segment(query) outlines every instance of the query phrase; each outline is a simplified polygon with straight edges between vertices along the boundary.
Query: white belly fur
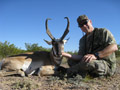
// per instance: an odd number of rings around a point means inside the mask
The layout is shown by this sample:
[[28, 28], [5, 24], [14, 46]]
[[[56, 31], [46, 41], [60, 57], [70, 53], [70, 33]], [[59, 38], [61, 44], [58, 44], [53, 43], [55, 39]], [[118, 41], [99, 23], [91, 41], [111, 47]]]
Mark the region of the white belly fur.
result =
[[30, 61], [32, 62], [28, 61], [25, 61], [22, 68], [23, 70], [23, 72], [24, 70], [26, 74], [30, 74], [30, 75], [34, 73], [36, 69], [41, 67], [42, 65], [43, 67], [43, 61], [37, 61], [39, 62]]
[[31, 63], [31, 61], [29, 61], [25, 60], [23, 66], [22, 65], [22, 70], [25, 71], [27, 70]]

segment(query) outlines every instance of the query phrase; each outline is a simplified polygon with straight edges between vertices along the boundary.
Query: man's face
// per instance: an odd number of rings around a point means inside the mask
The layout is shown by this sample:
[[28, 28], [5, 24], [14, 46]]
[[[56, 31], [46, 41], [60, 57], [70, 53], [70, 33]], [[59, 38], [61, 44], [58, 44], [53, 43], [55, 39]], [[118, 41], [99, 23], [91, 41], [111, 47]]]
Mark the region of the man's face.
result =
[[92, 28], [92, 24], [91, 20], [83, 20], [79, 25], [79, 26], [83, 32], [86, 32], [84, 33], [89, 34], [91, 31], [92, 33], [92, 29], [91, 26]]

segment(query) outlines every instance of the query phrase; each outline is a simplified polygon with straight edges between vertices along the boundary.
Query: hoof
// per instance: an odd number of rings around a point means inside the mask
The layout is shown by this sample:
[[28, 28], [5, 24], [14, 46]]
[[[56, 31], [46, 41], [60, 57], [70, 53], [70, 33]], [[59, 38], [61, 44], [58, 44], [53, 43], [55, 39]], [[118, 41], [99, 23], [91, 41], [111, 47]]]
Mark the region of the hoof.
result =
[[17, 73], [18, 74], [22, 77], [25, 77], [25, 75], [24, 71], [18, 70]]

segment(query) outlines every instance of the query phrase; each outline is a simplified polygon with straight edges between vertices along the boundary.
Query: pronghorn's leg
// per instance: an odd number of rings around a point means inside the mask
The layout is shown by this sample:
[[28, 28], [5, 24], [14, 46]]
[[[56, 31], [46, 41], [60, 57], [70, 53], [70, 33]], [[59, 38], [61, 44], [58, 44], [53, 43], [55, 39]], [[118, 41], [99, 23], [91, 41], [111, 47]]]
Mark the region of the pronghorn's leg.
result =
[[38, 68], [38, 72], [37, 74], [40, 78], [40, 68]]
[[23, 77], [25, 76], [25, 72], [19, 69], [18, 71], [17, 69], [17, 74], [18, 74]]
[[34, 73], [34, 75], [40, 76], [40, 68], [37, 68]]
[[0, 72], [0, 76], [7, 76], [17, 74], [23, 77], [25, 76], [25, 75], [24, 71], [21, 70], [9, 71], [10, 72], [2, 70]]

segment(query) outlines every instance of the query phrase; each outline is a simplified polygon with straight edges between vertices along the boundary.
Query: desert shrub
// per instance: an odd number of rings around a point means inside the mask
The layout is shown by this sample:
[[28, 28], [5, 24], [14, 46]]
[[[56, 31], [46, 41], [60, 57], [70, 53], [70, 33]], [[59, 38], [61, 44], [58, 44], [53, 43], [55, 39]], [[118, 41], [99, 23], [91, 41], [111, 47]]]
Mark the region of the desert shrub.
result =
[[39, 85], [37, 84], [35, 84], [30, 81], [26, 81], [22, 80], [24, 81], [18, 81], [12, 84], [12, 89], [15, 90], [35, 90], [33, 89], [38, 88]]
[[17, 54], [25, 52], [26, 51], [19, 49], [21, 48], [17, 48], [14, 44], [10, 44], [9, 42], [5, 41], [4, 43], [0, 42], [0, 58], [3, 58], [8, 56]]
[[41, 47], [43, 46], [38, 46], [38, 44], [36, 42], [35, 44], [25, 43], [26, 52], [27, 51], [29, 52], [33, 51], [31, 52], [36, 51], [50, 51], [52, 49]]
[[120, 51], [119, 51], [114, 52], [116, 53], [116, 57], [120, 57]]

